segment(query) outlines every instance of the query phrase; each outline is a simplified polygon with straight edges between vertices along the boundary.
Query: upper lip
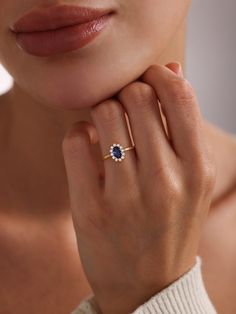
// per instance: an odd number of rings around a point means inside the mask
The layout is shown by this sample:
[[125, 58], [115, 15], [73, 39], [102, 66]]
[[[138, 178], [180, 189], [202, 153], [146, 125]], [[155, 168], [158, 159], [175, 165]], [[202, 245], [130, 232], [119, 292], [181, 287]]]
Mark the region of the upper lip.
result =
[[20, 32], [26, 32], [41, 31], [50, 30], [72, 25], [85, 23], [93, 20], [98, 18], [102, 16], [113, 12], [112, 9], [98, 9], [92, 8], [67, 5], [57, 5], [46, 8], [41, 8], [33, 9], [21, 17], [11, 26], [11, 30], [17, 33]]

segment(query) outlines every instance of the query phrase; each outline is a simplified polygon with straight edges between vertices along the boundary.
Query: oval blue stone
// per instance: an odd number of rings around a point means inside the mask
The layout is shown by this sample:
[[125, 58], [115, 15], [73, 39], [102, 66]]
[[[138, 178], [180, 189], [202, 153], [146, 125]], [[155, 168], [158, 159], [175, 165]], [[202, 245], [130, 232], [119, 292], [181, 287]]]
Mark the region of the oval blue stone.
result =
[[114, 146], [116, 147], [113, 147], [112, 153], [114, 157], [115, 156], [117, 158], [121, 158], [122, 154], [121, 150], [118, 146]]

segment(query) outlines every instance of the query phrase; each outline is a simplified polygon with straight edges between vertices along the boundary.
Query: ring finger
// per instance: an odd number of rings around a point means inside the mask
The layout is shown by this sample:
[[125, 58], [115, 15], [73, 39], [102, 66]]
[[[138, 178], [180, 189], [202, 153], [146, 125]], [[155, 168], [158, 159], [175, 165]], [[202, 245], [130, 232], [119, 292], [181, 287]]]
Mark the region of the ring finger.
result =
[[[111, 145], [116, 144], [120, 144], [124, 148], [133, 146], [130, 131], [128, 127], [127, 120], [122, 104], [117, 100], [111, 98], [91, 108], [91, 116], [98, 132], [100, 145], [103, 156], [110, 154]], [[113, 190], [119, 186], [126, 186], [128, 183], [133, 184], [136, 179], [136, 157], [135, 148], [128, 151], [124, 151], [124, 159], [117, 161], [111, 157], [104, 160], [105, 164], [104, 166], [105, 176], [105, 189], [110, 188]], [[118, 148], [115, 148], [116, 152], [116, 157], [120, 159], [120, 152]]]
[[168, 161], [169, 161], [169, 156], [173, 155], [173, 150], [168, 139], [162, 119], [157, 96], [153, 88], [149, 85], [139, 81], [137, 81], [128, 85], [118, 94], [118, 98], [123, 105], [128, 114], [130, 120], [133, 137], [137, 148], [136, 149], [138, 160], [138, 165], [144, 172], [148, 171], [151, 175], [154, 167], [160, 167]]

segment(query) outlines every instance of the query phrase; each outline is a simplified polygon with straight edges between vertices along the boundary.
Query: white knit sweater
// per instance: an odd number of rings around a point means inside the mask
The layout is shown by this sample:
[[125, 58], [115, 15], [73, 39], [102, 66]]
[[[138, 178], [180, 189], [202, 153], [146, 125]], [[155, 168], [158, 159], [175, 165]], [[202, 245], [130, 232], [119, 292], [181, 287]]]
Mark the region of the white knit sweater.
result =
[[[141, 305], [133, 312], [130, 314], [217, 314], [216, 310], [211, 302], [204, 285], [201, 269], [202, 261], [199, 255], [196, 258], [196, 264], [186, 273], [177, 280], [155, 295], [151, 297], [148, 301]], [[71, 314], [96, 314], [101, 313], [96, 306], [96, 302], [94, 302], [94, 296], [92, 295], [83, 300], [80, 304]]]

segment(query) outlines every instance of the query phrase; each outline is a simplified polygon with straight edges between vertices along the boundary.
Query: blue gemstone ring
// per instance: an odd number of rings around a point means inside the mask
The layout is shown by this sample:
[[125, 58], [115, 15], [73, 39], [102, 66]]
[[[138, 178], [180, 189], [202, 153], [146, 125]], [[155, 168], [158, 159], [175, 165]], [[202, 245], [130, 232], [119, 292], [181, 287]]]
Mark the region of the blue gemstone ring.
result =
[[105, 160], [111, 157], [115, 162], [119, 161], [121, 162], [125, 157], [125, 151], [127, 151], [135, 148], [135, 146], [127, 147], [128, 148], [123, 148], [123, 146], [115, 143], [116, 144], [111, 145], [110, 150], [110, 154], [104, 156], [103, 159]]

